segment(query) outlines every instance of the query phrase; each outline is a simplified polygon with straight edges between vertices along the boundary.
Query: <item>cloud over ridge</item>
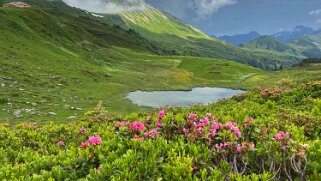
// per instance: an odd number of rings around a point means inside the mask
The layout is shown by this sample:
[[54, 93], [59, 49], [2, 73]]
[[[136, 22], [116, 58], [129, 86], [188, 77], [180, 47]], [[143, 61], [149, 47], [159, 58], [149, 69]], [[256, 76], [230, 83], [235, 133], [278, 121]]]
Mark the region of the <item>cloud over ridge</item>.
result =
[[117, 14], [125, 12], [136, 11], [142, 11], [147, 9], [148, 7], [144, 0], [63, 0], [64, 2], [70, 6], [76, 7], [82, 9], [92, 12], [98, 13], [113, 14]]
[[321, 9], [318, 9], [314, 10], [308, 13], [311, 15], [317, 15], [321, 14]]
[[196, 8], [197, 12], [197, 14], [204, 17], [212, 14], [216, 12], [221, 8], [226, 6], [235, 4], [238, 2], [235, 0], [193, 0], [190, 5], [191, 5]]

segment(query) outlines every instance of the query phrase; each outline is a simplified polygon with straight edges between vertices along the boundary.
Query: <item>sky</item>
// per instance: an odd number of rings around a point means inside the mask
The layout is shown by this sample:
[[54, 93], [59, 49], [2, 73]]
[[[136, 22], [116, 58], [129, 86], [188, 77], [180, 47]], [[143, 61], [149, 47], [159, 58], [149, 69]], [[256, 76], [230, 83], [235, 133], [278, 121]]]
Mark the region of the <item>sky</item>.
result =
[[298, 25], [303, 25], [317, 29], [321, 28], [321, 0], [146, 0], [146, 2], [150, 4], [190, 23], [196, 26], [210, 35], [220, 36], [221, 35], [229, 35], [243, 33], [247, 33], [254, 30], [262, 34], [272, 34], [280, 31], [291, 30]]
[[321, 0], [89, 0], [63, 0], [69, 5], [99, 13], [118, 13], [128, 11], [144, 10], [148, 7], [146, 3], [169, 13], [199, 28], [208, 34], [216, 36], [238, 34], [247, 33], [251, 31], [256, 31], [262, 34], [271, 34], [282, 31], [291, 31], [295, 26], [302, 25], [317, 29], [321, 28]]

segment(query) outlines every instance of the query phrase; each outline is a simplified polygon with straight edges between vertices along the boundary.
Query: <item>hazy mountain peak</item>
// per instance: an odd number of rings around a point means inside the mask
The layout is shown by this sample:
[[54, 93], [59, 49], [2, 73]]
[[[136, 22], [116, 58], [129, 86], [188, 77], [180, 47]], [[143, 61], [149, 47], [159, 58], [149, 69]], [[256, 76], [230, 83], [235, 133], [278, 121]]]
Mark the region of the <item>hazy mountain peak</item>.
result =
[[249, 42], [259, 37], [260, 35], [259, 33], [255, 31], [252, 31], [246, 34], [227, 35], [221, 36], [218, 38], [220, 39], [233, 44], [236, 45], [238, 45]]
[[309, 35], [314, 33], [315, 31], [315, 30], [309, 27], [304, 26], [300, 25], [298, 26], [296, 26], [293, 30], [289, 31], [281, 31], [277, 33], [270, 35], [273, 37], [281, 41], [285, 42], [289, 42], [303, 35]]

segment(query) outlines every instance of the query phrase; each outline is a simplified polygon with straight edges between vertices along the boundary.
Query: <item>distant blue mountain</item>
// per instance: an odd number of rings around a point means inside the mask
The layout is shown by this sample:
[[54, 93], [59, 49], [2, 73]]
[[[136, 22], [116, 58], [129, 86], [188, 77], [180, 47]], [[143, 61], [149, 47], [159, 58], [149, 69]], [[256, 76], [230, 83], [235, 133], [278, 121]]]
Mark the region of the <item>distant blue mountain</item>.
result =
[[250, 33], [246, 34], [239, 34], [228, 36], [230, 35], [226, 35], [218, 37], [220, 39], [230, 43], [238, 46], [238, 45], [242, 44], [247, 43], [261, 36], [258, 32], [252, 31]]
[[309, 27], [301, 26], [296, 26], [293, 31], [284, 31], [276, 33], [271, 35], [272, 37], [284, 42], [289, 42], [301, 36], [306, 35], [311, 35], [317, 32], [313, 29]]

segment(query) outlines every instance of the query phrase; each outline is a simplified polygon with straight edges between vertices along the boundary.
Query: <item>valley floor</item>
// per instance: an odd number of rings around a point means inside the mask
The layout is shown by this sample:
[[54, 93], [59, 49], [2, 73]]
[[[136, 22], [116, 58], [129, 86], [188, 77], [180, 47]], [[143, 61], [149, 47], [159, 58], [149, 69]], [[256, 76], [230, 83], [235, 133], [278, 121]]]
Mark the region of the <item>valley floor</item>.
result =
[[[66, 50], [60, 49], [59, 55], [67, 56], [67, 60], [54, 61], [60, 58], [55, 55], [47, 56], [48, 60], [39, 60], [26, 56], [26, 60], [15, 58], [20, 55], [8, 54], [2, 55], [0, 78], [0, 120], [6, 122], [29, 120], [38, 121], [48, 120], [61, 121], [76, 119], [82, 117], [85, 112], [93, 108], [101, 101], [107, 110], [119, 113], [123, 113], [151, 111], [151, 109], [134, 105], [128, 100], [124, 98], [128, 92], [136, 90], [186, 90], [195, 87], [207, 86], [212, 87], [224, 87], [248, 89], [258, 86], [272, 86], [284, 82], [301, 82], [321, 79], [321, 71], [320, 64], [312, 64], [287, 70], [268, 72], [230, 61], [216, 59], [193, 57], [158, 56], [145, 53], [139, 53], [126, 49], [114, 47], [110, 49], [99, 49], [100, 53], [108, 57], [107, 61], [95, 59], [87, 61], [73, 55]], [[75, 59], [83, 63], [74, 64]]]

